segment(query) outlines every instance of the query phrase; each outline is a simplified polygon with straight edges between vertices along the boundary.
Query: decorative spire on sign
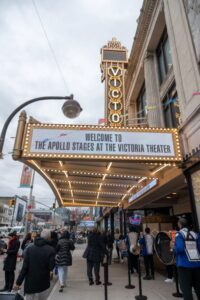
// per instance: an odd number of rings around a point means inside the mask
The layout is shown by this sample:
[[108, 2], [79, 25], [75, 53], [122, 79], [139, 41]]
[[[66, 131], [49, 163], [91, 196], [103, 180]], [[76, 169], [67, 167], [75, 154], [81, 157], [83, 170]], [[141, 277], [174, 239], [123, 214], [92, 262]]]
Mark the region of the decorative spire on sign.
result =
[[114, 36], [111, 41], [108, 41], [107, 46], [106, 44], [103, 48], [115, 49], [128, 50], [123, 46], [122, 46], [120, 41], [118, 41]]

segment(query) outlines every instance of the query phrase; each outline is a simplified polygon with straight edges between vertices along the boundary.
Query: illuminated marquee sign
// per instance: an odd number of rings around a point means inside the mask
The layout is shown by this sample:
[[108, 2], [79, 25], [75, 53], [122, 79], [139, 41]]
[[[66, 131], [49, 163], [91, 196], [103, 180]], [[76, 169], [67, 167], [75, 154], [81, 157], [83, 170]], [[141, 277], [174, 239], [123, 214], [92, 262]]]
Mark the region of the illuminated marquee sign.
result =
[[102, 74], [103, 72], [102, 81], [106, 80], [105, 81], [105, 88], [106, 92], [105, 97], [105, 114], [107, 121], [107, 125], [111, 126], [118, 127], [125, 125], [125, 102], [124, 81], [124, 77], [125, 71], [127, 64], [127, 49], [121, 45], [121, 43], [114, 38], [108, 44], [101, 49], [102, 57], [101, 66]]
[[112, 66], [108, 68], [108, 88], [109, 86], [108, 95], [109, 98], [108, 105], [109, 110], [108, 115], [108, 119], [111, 124], [121, 124], [123, 120], [124, 111], [123, 96], [123, 69], [117, 66]]
[[121, 128], [116, 130], [116, 128], [106, 127], [101, 128], [97, 126], [90, 126], [84, 125], [80, 126], [72, 125], [58, 125], [36, 124], [28, 124], [23, 154], [24, 157], [45, 157], [78, 158], [93, 159], [132, 160], [147, 160], [160, 161], [164, 160], [173, 161], [181, 161], [180, 148], [176, 129], [151, 129]]

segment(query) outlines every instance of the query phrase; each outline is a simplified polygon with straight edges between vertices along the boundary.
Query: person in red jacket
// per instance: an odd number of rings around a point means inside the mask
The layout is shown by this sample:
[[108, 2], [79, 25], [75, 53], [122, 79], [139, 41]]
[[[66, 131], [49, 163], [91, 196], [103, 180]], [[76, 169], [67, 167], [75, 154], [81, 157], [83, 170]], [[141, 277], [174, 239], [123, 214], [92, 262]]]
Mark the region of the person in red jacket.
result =
[[5, 273], [5, 285], [3, 289], [0, 291], [10, 291], [12, 290], [15, 277], [15, 271], [17, 259], [17, 254], [20, 246], [20, 242], [16, 233], [17, 232], [13, 232], [8, 235], [9, 240], [8, 244], [8, 248], [6, 252], [7, 255], [4, 261], [4, 267], [3, 269]]

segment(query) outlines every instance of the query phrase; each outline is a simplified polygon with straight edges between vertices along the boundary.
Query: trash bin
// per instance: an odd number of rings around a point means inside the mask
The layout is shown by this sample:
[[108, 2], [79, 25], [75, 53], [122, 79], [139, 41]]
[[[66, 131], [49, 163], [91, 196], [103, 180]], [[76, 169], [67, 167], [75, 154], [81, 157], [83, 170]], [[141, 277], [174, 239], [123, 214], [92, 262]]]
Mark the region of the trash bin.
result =
[[3, 292], [5, 293], [0, 293], [0, 299], [3, 300], [24, 300], [23, 295], [22, 297], [19, 293], [15, 293]]

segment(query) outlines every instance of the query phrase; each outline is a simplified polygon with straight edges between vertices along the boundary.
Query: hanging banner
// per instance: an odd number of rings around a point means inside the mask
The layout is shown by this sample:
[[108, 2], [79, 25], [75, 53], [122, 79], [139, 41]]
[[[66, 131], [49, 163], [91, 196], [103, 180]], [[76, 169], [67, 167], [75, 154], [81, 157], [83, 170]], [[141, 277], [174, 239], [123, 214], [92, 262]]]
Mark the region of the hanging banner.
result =
[[23, 167], [20, 183], [20, 188], [30, 188], [32, 175], [32, 169], [28, 166], [24, 164]]
[[74, 158], [115, 159], [121, 160], [125, 159], [140, 160], [163, 160], [176, 161], [181, 160], [180, 148], [179, 143], [178, 134], [176, 129], [154, 129], [148, 128], [144, 129], [140, 128], [122, 128], [118, 129], [109, 127], [89, 126], [78, 126], [74, 125], [62, 126], [64, 128], [57, 128], [53, 125], [47, 125], [48, 128], [41, 128], [45, 126], [30, 124], [27, 131], [27, 139], [24, 149], [23, 156], [32, 157], [59, 157]]

